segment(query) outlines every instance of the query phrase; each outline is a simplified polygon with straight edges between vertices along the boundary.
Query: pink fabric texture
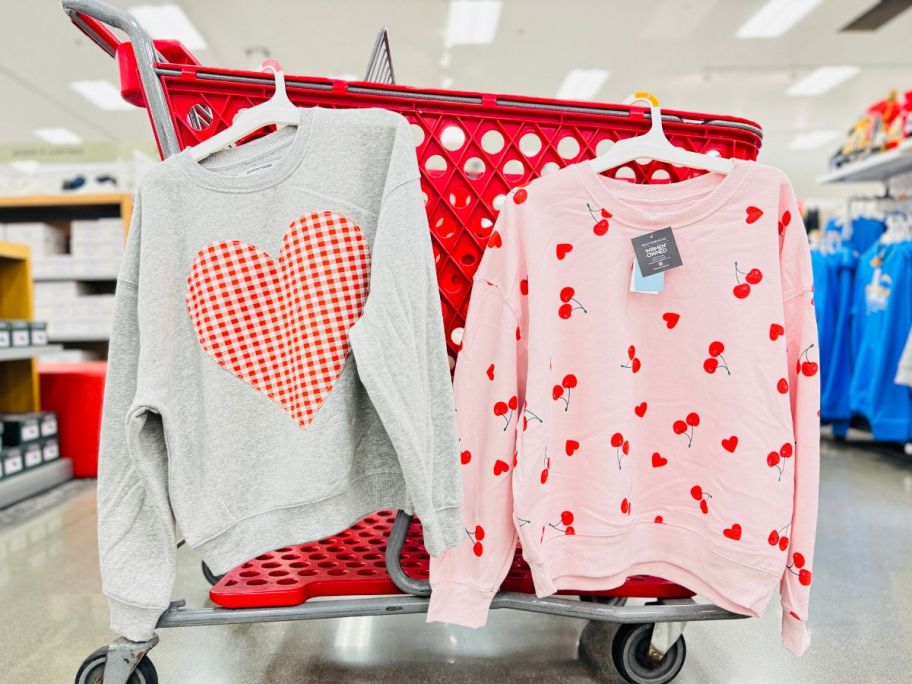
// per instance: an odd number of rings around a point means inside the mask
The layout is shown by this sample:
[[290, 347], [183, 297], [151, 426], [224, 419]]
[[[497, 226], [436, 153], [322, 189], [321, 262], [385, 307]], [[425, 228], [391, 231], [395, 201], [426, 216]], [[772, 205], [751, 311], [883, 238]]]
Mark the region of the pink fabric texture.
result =
[[[651, 574], [682, 584], [724, 608], [746, 615], [761, 615], [777, 583], [782, 597], [784, 646], [799, 655], [809, 644], [806, 625], [816, 522], [819, 458], [819, 382], [809, 246], [791, 186], [780, 170], [739, 160], [730, 175], [709, 174], [676, 184], [636, 185], [599, 176], [587, 164], [574, 165], [512, 192], [505, 202], [476, 275], [454, 382], [463, 467], [466, 542], [431, 561], [432, 596], [427, 620], [484, 626], [490, 602], [508, 570], [518, 539], [541, 597], [563, 589], [594, 590], [620, 586], [630, 575]], [[664, 288], [659, 294], [630, 292], [633, 257], [631, 237], [671, 225], [684, 265], [666, 272]]]

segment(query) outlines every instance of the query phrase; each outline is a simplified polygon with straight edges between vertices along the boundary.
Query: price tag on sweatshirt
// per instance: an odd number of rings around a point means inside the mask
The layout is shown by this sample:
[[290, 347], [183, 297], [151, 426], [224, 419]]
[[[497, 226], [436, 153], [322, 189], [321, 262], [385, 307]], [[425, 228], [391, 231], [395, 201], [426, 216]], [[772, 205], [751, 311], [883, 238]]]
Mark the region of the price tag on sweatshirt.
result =
[[631, 240], [641, 276], [647, 278], [675, 267], [681, 266], [682, 262], [671, 227], [667, 227], [662, 229], [638, 236]]

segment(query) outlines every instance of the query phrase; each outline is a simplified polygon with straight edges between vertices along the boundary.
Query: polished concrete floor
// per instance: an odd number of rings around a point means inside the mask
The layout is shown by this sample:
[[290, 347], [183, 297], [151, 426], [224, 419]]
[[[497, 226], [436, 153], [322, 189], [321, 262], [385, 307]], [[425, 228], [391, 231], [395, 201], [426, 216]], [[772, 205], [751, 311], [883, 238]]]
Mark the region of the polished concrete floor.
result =
[[[795, 658], [779, 646], [779, 612], [773, 603], [763, 619], [694, 624], [685, 630], [689, 657], [677, 682], [709, 683], [726, 682], [815, 683], [912, 682], [912, 458], [824, 442], [818, 544], [812, 610], [813, 646], [803, 658]], [[576, 656], [582, 621], [509, 611], [494, 611], [486, 629], [478, 631], [423, 623], [423, 615], [344, 619], [277, 624], [160, 630], [161, 642], [151, 655], [164, 684], [259, 682], [558, 682], [621, 681], [614, 675], [599, 680]], [[71, 682], [77, 666], [87, 654], [110, 639], [97, 571], [94, 488], [87, 484], [64, 501], [30, 512], [27, 521], [0, 527], [0, 683], [23, 684]], [[180, 549], [176, 596], [187, 597], [189, 605], [205, 605], [207, 593], [196, 556], [187, 548]]]

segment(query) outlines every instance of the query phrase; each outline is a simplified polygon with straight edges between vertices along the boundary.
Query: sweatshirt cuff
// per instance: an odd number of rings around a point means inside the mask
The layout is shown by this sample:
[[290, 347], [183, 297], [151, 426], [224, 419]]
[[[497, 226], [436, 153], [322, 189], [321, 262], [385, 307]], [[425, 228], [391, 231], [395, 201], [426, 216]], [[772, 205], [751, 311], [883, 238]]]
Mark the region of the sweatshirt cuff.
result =
[[427, 622], [441, 622], [473, 628], [479, 628], [485, 626], [491, 602], [494, 596], [495, 592], [484, 591], [459, 582], [439, 582], [432, 584], [432, 590], [427, 615]]
[[422, 525], [424, 544], [429, 554], [433, 556], [438, 556], [448, 549], [457, 546], [465, 540], [465, 529], [459, 506], [450, 508], [439, 509], [428, 514], [417, 513]]
[[794, 654], [799, 656], [803, 654], [810, 644], [810, 637], [805, 622], [795, 617], [788, 611], [783, 608], [782, 619], [782, 645], [789, 651]]
[[150, 641], [153, 637], [155, 628], [160, 617], [164, 610], [135, 606], [107, 596], [109, 609], [111, 630], [117, 634], [131, 641], [140, 642]]

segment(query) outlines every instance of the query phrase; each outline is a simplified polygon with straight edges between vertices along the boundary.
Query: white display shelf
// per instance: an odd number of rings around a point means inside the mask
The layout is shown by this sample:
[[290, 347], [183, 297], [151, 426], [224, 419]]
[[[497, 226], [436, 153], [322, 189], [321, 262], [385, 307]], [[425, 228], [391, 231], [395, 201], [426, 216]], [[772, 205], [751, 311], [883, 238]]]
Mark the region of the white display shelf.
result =
[[863, 159], [845, 164], [837, 169], [819, 177], [817, 181], [823, 184], [885, 181], [896, 175], [912, 171], [912, 138], [906, 138], [895, 148], [886, 152], [874, 154]]
[[6, 507], [72, 479], [73, 474], [71, 460], [66, 458], [60, 458], [16, 474], [0, 479], [0, 508]]
[[75, 281], [89, 282], [100, 281], [116, 281], [118, 276], [117, 272], [109, 272], [111, 273], [93, 274], [88, 275], [75, 273], [51, 274], [33, 274], [33, 282]]
[[71, 334], [49, 334], [49, 341], [56, 343], [81, 342], [96, 342], [109, 341], [110, 337], [110, 333], [73, 333]]
[[10, 348], [4, 348], [0, 349], [0, 362], [27, 359], [47, 354], [57, 353], [63, 350], [62, 344], [49, 344], [47, 345]]

